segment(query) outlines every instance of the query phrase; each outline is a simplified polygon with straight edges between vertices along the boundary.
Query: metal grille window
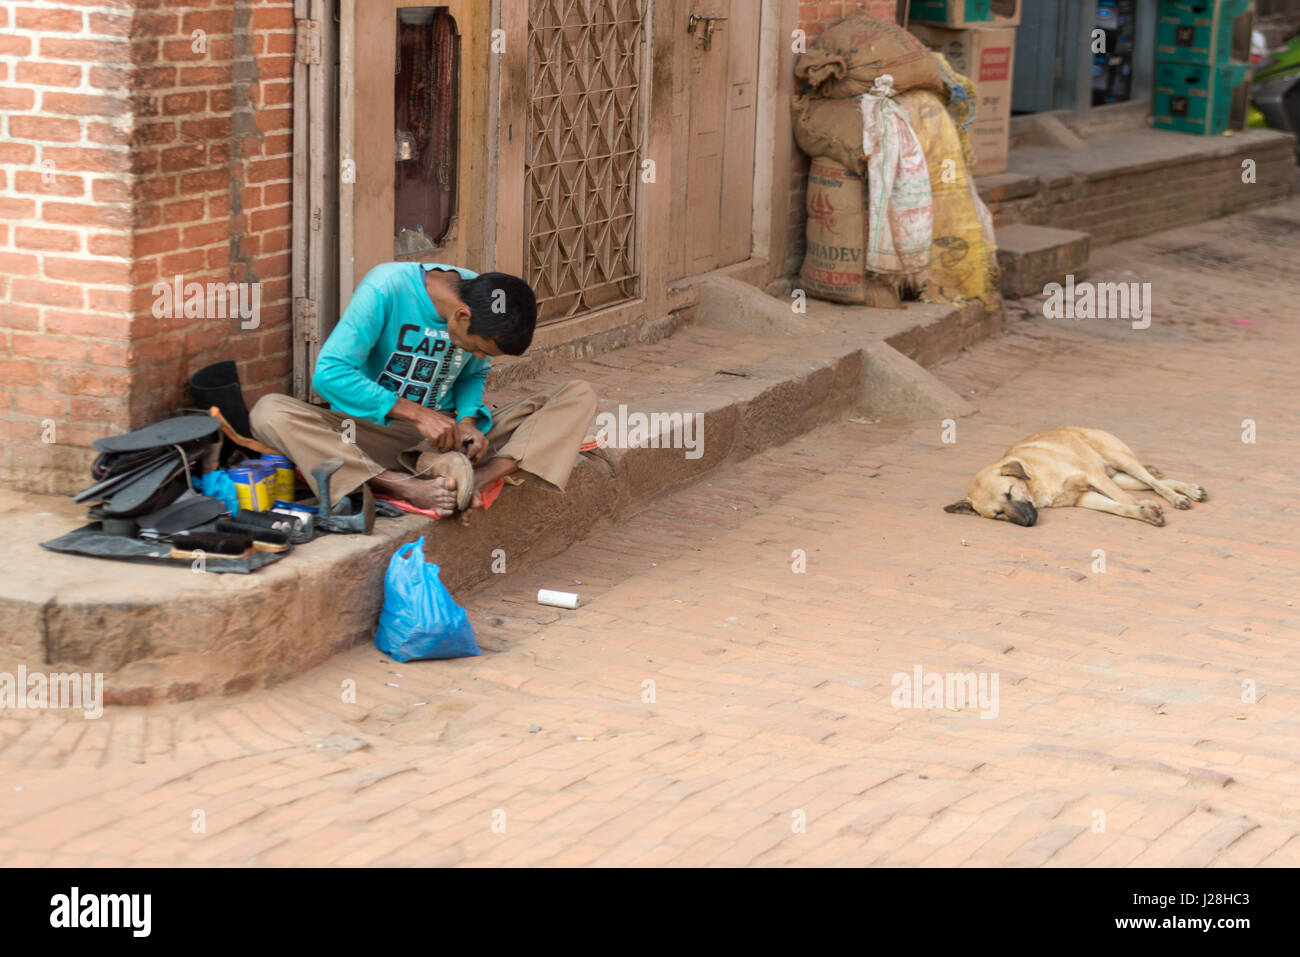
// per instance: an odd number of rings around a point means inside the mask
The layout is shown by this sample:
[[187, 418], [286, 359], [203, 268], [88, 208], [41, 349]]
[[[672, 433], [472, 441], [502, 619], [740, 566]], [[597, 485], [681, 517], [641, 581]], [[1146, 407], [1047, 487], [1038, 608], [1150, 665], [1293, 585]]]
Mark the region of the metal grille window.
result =
[[636, 230], [643, 128], [641, 82], [644, 66], [646, 0], [531, 0], [528, 32], [529, 118], [525, 169], [528, 225], [527, 275], [538, 296], [540, 320], [564, 318], [639, 296], [640, 272]]

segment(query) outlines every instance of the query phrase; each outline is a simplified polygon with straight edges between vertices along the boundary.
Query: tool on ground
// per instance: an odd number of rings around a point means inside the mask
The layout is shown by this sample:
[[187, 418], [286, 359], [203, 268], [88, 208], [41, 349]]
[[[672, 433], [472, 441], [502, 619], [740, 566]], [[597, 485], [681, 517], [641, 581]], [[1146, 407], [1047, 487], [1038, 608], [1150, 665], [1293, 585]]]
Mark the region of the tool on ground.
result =
[[579, 605], [579, 596], [575, 593], [562, 592], [543, 589], [539, 589], [537, 601], [541, 604], [569, 609], [576, 609]]
[[279, 529], [263, 527], [246, 523], [237, 518], [228, 520], [220, 520], [215, 527], [218, 532], [243, 534], [252, 537], [255, 541], [278, 545], [289, 545], [292, 535], [292, 529], [288, 528]]
[[243, 557], [252, 553], [254, 546], [254, 541], [251, 536], [244, 534], [232, 534], [220, 532], [203, 532], [187, 531], [171, 536], [172, 551], [171, 556], [177, 558], [193, 558], [197, 552], [224, 557]]
[[311, 471], [316, 484], [319, 504], [316, 525], [321, 531], [370, 535], [373, 530], [376, 511], [373, 495], [368, 484], [361, 485], [359, 512], [354, 505], [356, 494], [337, 503], [333, 502], [330, 492], [331, 477], [344, 463], [341, 458], [336, 457], [323, 461]]

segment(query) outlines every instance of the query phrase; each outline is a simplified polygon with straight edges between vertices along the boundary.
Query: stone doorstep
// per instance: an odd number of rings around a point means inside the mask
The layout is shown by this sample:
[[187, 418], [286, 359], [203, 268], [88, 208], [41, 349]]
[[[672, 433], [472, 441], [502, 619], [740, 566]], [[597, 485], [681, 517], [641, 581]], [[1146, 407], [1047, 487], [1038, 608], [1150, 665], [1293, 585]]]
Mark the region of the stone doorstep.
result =
[[64, 497], [7, 494], [0, 498], [0, 512], [9, 524], [11, 546], [0, 566], [0, 670], [103, 672], [108, 703], [143, 704], [241, 692], [282, 682], [373, 636], [389, 557], [403, 544], [425, 535], [425, 558], [440, 565], [443, 582], [456, 594], [492, 576], [493, 550], [504, 549], [509, 572], [525, 569], [649, 506], [655, 498], [854, 409], [892, 418], [963, 416], [974, 410], [923, 369], [1001, 328], [1002, 317], [973, 302], [958, 307], [912, 304], [905, 310], [875, 310], [816, 303], [813, 312], [837, 328], [819, 334], [773, 341], [768, 360], [707, 377], [673, 394], [656, 391], [653, 371], [628, 374], [646, 387], [643, 400], [626, 402], [630, 411], [702, 413], [707, 437], [701, 458], [687, 459], [682, 449], [606, 448], [581, 455], [565, 493], [546, 490], [534, 479], [506, 490], [490, 510], [474, 514], [468, 526], [416, 516], [379, 520], [372, 536], [330, 535], [251, 575], [218, 575], [62, 555], [39, 549], [39, 542], [84, 523], [84, 511]]
[[1066, 275], [1073, 274], [1077, 279], [1085, 273], [1089, 255], [1090, 235], [1085, 232], [1024, 224], [1011, 224], [996, 228], [998, 262], [1000, 273], [1000, 290], [1004, 297], [1015, 298], [1040, 295], [1048, 282], [1063, 282]]

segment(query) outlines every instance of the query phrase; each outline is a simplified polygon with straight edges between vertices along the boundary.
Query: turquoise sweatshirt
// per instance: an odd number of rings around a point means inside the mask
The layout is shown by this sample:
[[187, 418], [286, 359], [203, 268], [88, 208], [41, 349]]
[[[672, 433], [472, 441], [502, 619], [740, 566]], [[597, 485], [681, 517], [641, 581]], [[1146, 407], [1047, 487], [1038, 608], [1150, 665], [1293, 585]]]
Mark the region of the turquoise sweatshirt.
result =
[[491, 430], [491, 411], [483, 400], [484, 383], [491, 366], [490, 358], [479, 359], [451, 343], [445, 322], [431, 303], [424, 284], [425, 271], [435, 268], [453, 270], [466, 280], [478, 276], [468, 269], [431, 263], [397, 262], [381, 264], [370, 271], [357, 287], [346, 310], [319, 353], [312, 386], [337, 412], [380, 425], [389, 425], [388, 415], [399, 397], [460, 418], [474, 417], [483, 434]]

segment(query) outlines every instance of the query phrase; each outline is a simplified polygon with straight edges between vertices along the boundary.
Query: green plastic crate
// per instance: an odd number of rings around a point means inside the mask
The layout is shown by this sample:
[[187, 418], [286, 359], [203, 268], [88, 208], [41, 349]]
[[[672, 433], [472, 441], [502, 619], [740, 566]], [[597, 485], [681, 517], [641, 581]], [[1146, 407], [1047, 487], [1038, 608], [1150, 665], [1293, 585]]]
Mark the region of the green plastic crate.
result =
[[1221, 66], [1249, 62], [1251, 33], [1254, 23], [1254, 0], [1160, 0], [1157, 29], [1157, 58], [1161, 60]]
[[1159, 61], [1156, 65], [1156, 79], [1153, 109], [1154, 128], [1207, 135], [1219, 135], [1229, 130], [1239, 130], [1244, 126], [1249, 97], [1249, 67], [1243, 63], [1215, 67], [1199, 64]]
[[992, 20], [991, 0], [911, 0], [909, 8], [909, 21], [961, 27], [968, 25]]

